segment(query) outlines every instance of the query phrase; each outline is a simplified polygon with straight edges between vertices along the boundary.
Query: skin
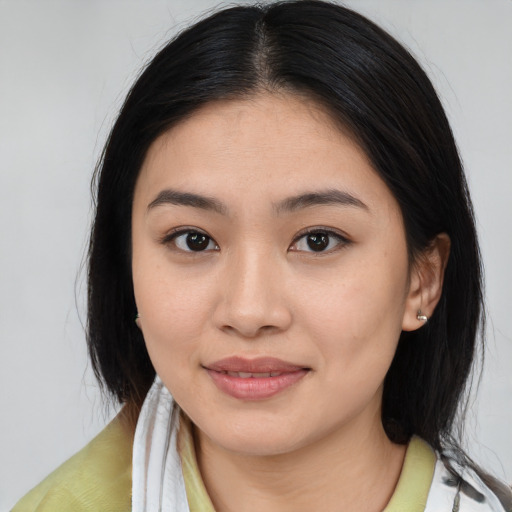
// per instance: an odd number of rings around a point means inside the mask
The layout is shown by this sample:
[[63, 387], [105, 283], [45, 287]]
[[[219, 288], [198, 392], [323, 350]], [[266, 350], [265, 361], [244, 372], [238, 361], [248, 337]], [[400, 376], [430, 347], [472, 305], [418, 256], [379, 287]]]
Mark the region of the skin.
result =
[[[382, 385], [402, 330], [414, 330], [424, 325], [416, 317], [419, 308], [429, 317], [439, 298], [449, 245], [446, 235], [437, 238], [429, 252], [410, 265], [400, 207], [359, 146], [313, 101], [295, 95], [262, 93], [247, 99], [211, 103], [161, 136], [151, 145], [135, 188], [132, 223], [134, 291], [145, 341], [156, 371], [195, 426], [197, 456], [201, 474], [217, 511], [270, 511], [333, 510], [382, 510], [395, 490], [406, 448], [389, 442], [381, 424]], [[240, 400], [220, 391], [204, 367], [229, 356], [278, 358], [308, 369], [304, 378], [277, 394], [264, 400]], [[347, 193], [361, 204], [318, 204], [286, 209], [282, 202], [291, 197], [330, 190]], [[210, 197], [223, 206], [219, 211], [184, 204], [154, 203], [161, 192], [168, 189]], [[193, 252], [186, 246], [186, 235], [171, 236], [177, 228], [191, 229], [210, 236], [206, 250]], [[304, 231], [330, 232], [328, 249], [317, 253], [309, 247]]]

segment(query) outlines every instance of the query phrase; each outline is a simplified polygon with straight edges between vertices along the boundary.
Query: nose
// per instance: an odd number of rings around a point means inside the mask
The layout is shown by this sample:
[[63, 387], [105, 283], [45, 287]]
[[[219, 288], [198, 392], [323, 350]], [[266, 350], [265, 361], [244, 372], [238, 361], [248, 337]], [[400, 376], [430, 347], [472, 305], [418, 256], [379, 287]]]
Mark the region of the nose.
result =
[[285, 331], [290, 326], [292, 319], [292, 313], [285, 286], [285, 272], [277, 258], [270, 255], [268, 251], [252, 251], [248, 250], [241, 254], [234, 255], [233, 259], [226, 265], [220, 288], [220, 300], [214, 314], [214, 320], [218, 328], [226, 332], [235, 333], [244, 338], [255, 338], [261, 335]]

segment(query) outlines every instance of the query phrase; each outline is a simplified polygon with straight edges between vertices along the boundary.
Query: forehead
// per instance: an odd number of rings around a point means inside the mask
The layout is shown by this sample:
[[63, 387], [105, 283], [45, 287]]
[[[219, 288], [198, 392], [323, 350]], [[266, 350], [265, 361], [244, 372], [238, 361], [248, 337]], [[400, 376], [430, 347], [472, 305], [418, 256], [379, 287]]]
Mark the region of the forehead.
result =
[[[309, 140], [308, 150], [321, 151], [321, 144], [340, 143], [342, 137], [351, 143], [351, 138], [326, 110], [323, 106], [307, 96], [287, 93], [259, 93], [242, 99], [220, 100], [206, 104], [178, 123], [157, 139], [150, 148], [146, 162], [157, 149], [169, 143], [176, 143], [176, 148], [201, 144], [203, 150], [241, 149], [258, 151], [261, 147], [271, 151], [295, 149], [299, 152]], [[293, 153], [286, 156], [293, 158]]]
[[239, 100], [219, 101], [206, 105], [167, 131], [150, 146], [138, 180], [137, 189], [151, 195], [166, 187], [209, 195], [236, 198], [241, 202], [267, 199], [277, 203], [284, 197], [316, 189], [341, 189], [354, 195], [364, 194], [370, 203], [382, 197], [393, 203], [393, 199], [387, 187], [373, 168], [367, 156], [361, 148], [332, 118], [321, 105], [306, 97], [288, 94], [272, 94], [266, 93]]

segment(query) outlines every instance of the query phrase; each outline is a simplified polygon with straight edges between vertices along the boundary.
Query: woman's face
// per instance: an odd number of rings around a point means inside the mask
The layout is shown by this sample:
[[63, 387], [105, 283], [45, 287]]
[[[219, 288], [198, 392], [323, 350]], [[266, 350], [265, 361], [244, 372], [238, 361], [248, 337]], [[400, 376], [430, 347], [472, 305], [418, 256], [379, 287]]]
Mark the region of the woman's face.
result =
[[209, 104], [153, 142], [136, 183], [133, 211], [133, 281], [141, 327], [154, 368], [181, 407], [209, 441], [225, 449], [246, 454], [279, 454], [306, 447], [333, 435], [381, 429], [380, 412], [383, 380], [392, 360], [403, 324], [410, 321], [417, 308], [411, 288], [404, 228], [398, 204], [359, 146], [340, 131], [316, 103], [298, 96], [261, 94], [248, 99]]

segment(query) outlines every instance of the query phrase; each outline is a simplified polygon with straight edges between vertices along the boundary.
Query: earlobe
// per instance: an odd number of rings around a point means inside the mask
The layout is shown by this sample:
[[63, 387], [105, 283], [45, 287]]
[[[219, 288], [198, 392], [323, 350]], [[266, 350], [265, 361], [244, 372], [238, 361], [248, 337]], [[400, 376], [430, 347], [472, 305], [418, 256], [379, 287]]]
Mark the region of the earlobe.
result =
[[403, 331], [413, 331], [423, 326], [432, 315], [438, 303], [442, 293], [444, 274], [448, 262], [450, 251], [450, 238], [445, 232], [436, 236], [422, 254], [418, 256], [412, 266], [411, 271], [408, 295], [406, 301], [402, 326]]

